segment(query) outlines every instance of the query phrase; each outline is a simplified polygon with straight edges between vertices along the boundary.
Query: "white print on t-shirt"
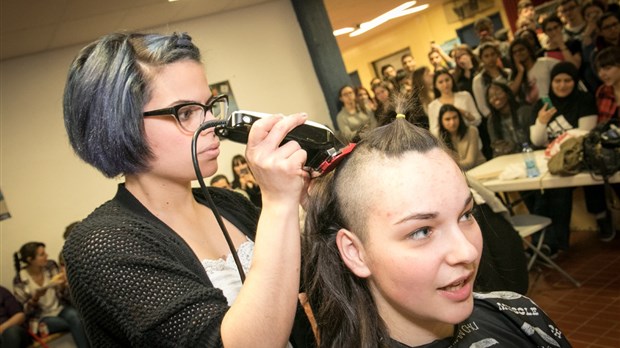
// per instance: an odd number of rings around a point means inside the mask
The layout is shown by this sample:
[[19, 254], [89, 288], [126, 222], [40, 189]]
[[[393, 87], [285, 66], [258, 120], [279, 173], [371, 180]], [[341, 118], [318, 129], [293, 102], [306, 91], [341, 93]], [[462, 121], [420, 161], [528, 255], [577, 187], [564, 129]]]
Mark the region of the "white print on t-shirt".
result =
[[556, 116], [556, 118], [549, 122], [546, 128], [549, 138], [555, 138], [570, 129], [573, 129], [573, 126], [567, 121], [563, 115]]
[[478, 326], [475, 322], [471, 322], [463, 325], [459, 327], [459, 331], [456, 340], [460, 340], [466, 335], [472, 332], [479, 330]]
[[496, 340], [492, 338], [487, 338], [473, 343], [468, 347], [471, 348], [485, 348], [497, 345], [499, 345], [499, 342]]
[[534, 334], [538, 334], [544, 341], [548, 343], [554, 347], [560, 347], [560, 345], [554, 338], [550, 336], [541, 329], [537, 327], [534, 327], [529, 324], [524, 322], [521, 328], [521, 329], [525, 334], [529, 336], [533, 336]]
[[536, 316], [540, 315], [538, 311], [537, 310], [538, 308], [534, 306], [535, 307], [511, 307], [499, 302], [495, 304], [499, 305], [498, 306], [498, 309], [502, 311], [510, 311], [518, 315], [532, 316]]

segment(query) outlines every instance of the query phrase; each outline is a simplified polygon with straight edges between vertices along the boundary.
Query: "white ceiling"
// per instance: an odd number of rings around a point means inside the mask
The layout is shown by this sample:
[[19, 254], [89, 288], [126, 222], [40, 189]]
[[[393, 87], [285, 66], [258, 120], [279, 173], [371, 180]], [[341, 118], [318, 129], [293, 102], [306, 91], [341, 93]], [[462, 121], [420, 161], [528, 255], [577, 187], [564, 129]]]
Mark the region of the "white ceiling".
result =
[[[106, 33], [122, 30], [142, 30], [216, 13], [247, 7], [274, 0], [180, 0], [172, 3], [167, 0], [0, 0], [0, 60], [7, 59], [88, 42]], [[355, 25], [373, 18], [401, 4], [405, 0], [323, 0], [334, 29]], [[393, 20], [374, 30], [355, 38], [349, 38], [346, 34], [337, 38], [340, 49], [349, 48], [366, 39], [387, 30], [401, 22], [410, 18], [416, 14]], [[441, 5], [442, 1], [436, 0], [418, 1], [417, 5], [428, 3]]]

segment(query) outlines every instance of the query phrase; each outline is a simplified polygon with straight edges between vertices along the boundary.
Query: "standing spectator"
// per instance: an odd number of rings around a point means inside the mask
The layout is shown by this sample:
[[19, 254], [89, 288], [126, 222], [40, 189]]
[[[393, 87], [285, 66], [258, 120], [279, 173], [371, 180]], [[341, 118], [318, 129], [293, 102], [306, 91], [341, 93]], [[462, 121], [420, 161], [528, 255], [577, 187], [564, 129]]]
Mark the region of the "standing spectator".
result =
[[[490, 111], [486, 96], [486, 92], [491, 82], [496, 81], [508, 84], [511, 79], [512, 71], [508, 68], [502, 68], [499, 64], [500, 51], [494, 43], [485, 43], [481, 45], [479, 50], [482, 70], [474, 77], [472, 87], [475, 100], [482, 117], [489, 117]], [[518, 86], [516, 86], [514, 92], [518, 91]]]
[[455, 63], [452, 57], [445, 53], [441, 46], [433, 41], [431, 43], [431, 48], [428, 54], [429, 61], [432, 67], [433, 67], [433, 71], [444, 69], [451, 69], [455, 67]]
[[26, 317], [38, 319], [46, 324], [50, 333], [70, 331], [76, 344], [79, 348], [90, 347], [80, 318], [76, 309], [71, 306], [62, 303], [61, 294], [65, 293], [64, 289], [68, 286], [66, 275], [60, 271], [58, 266], [54, 261], [48, 260], [45, 250], [45, 244], [38, 242], [30, 242], [23, 245], [18, 252], [14, 253], [14, 258], [16, 274], [13, 285], [16, 298], [24, 305]]
[[469, 46], [465, 44], [463, 44], [456, 47], [454, 50], [456, 65], [454, 72], [454, 76], [457, 86], [458, 91], [466, 91], [473, 95], [472, 86], [473, 80], [478, 71], [480, 66], [478, 58], [473, 52]]
[[[536, 58], [544, 56], [544, 49], [541, 43], [540, 38], [533, 29], [527, 28], [521, 29], [516, 31], [514, 35], [515, 38], [525, 39], [535, 51]], [[548, 43], [548, 38], [545, 34], [545, 39]]]
[[472, 97], [468, 92], [463, 91], [457, 92], [453, 76], [446, 70], [435, 72], [433, 83], [436, 99], [429, 104], [429, 129], [433, 135], [438, 136], [440, 127], [439, 120], [439, 112], [442, 105], [449, 104], [459, 108], [467, 126], [471, 125], [478, 126], [481, 122], [481, 118], [474, 101]]
[[441, 139], [445, 142], [448, 147], [456, 153], [457, 162], [462, 169], [466, 171], [485, 162], [486, 160], [479, 147], [479, 137], [477, 128], [473, 126], [467, 126], [464, 121], [459, 109], [449, 104], [443, 104], [439, 111], [439, 134]]
[[367, 126], [372, 127], [376, 126], [376, 122], [372, 111], [363, 112], [360, 107], [359, 107], [353, 87], [349, 85], [344, 85], [339, 92], [339, 100], [342, 105], [342, 107], [336, 118], [339, 131], [343, 139], [350, 142], [358, 133], [362, 129]]
[[368, 113], [372, 112], [373, 113], [376, 111], [377, 107], [375, 100], [371, 97], [369, 92], [364, 86], [360, 86], [355, 89], [355, 93], [357, 102], [359, 106], [363, 112]]
[[378, 77], [373, 77], [370, 81], [371, 90], [373, 86], [382, 82], [382, 81], [383, 80]]
[[[494, 26], [492, 20], [488, 17], [482, 17], [474, 22], [474, 30], [478, 36], [481, 44], [487, 42], [491, 42], [496, 44], [501, 54], [501, 58], [503, 62], [508, 62], [509, 52], [509, 44], [504, 41], [497, 40], [495, 36]], [[474, 53], [479, 56], [478, 46], [474, 49]]]
[[384, 81], [392, 81], [396, 76], [397, 71], [396, 70], [391, 64], [387, 64], [381, 67], [381, 73]]
[[599, 33], [598, 37], [596, 41], [596, 47], [599, 51], [607, 47], [612, 46], [620, 46], [620, 20], [617, 14], [608, 12], [601, 16], [597, 22], [598, 26]]
[[601, 83], [593, 66], [593, 61], [596, 49], [596, 43], [599, 36], [600, 30], [598, 22], [605, 12], [606, 8], [606, 4], [598, 0], [590, 0], [582, 6], [582, 14], [587, 23], [582, 37], [582, 64], [583, 68], [581, 69], [582, 79], [589, 91], [595, 92]]
[[586, 23], [582, 15], [580, 6], [577, 0], [561, 0], [557, 8], [557, 14], [564, 24], [563, 32], [565, 36], [565, 40], [574, 39], [581, 42], [582, 36], [586, 27]]
[[412, 74], [415, 70], [417, 65], [415, 60], [412, 54], [408, 53], [401, 56], [401, 62], [404, 70], [410, 74]]
[[21, 304], [11, 293], [8, 289], [0, 286], [0, 347], [7, 348], [27, 348], [32, 342], [31, 336], [27, 333], [26, 317]]
[[557, 59], [561, 61], [566, 61], [571, 63], [580, 69], [582, 61], [581, 50], [581, 44], [578, 40], [572, 39], [565, 40], [562, 31], [562, 22], [559, 17], [553, 15], [548, 17], [543, 21], [542, 26], [543, 30], [548, 37], [549, 38], [548, 45], [545, 49], [545, 56]]
[[239, 154], [232, 157], [232, 163], [233, 179], [232, 186], [233, 190], [239, 189], [245, 192], [253, 204], [258, 207], [262, 207], [262, 194], [261, 189], [256, 180], [244, 156]]
[[518, 16], [518, 18], [525, 18], [535, 23], [536, 23], [536, 12], [533, 3], [529, 0], [519, 0], [517, 4]]
[[590, 0], [582, 5], [582, 16], [586, 22], [586, 26], [582, 35], [582, 44], [584, 47], [589, 45], [593, 43], [596, 38], [598, 34], [598, 28], [596, 23], [601, 16], [605, 13], [606, 9], [606, 4], [599, 0]]
[[[599, 124], [610, 122], [617, 124], [620, 120], [620, 47], [616, 46], [612, 46], [602, 50], [597, 56], [595, 62], [595, 68], [604, 84], [596, 91], [596, 101], [599, 115], [597, 120]], [[611, 242], [616, 236], [616, 232], [613, 226], [613, 216], [612, 212], [606, 204], [604, 186], [599, 185], [584, 187], [587, 210], [595, 216], [599, 230], [599, 239], [604, 242]], [[611, 185], [616, 195], [620, 196], [620, 184], [613, 184]]]
[[549, 57], [543, 57], [537, 58], [533, 49], [529, 43], [523, 39], [515, 39], [510, 45], [510, 50], [513, 74], [512, 77], [512, 83], [520, 88], [519, 95], [525, 103], [532, 104], [548, 94], [550, 82], [550, 74], [552, 67], [560, 61]]
[[388, 103], [392, 92], [392, 90], [388, 84], [384, 82], [377, 84], [373, 85], [372, 90], [376, 100], [377, 108], [375, 114], [378, 115], [384, 112], [384, 106]]
[[598, 123], [605, 123], [612, 119], [620, 119], [620, 47], [616, 46], [612, 46], [602, 50], [597, 57], [594, 65], [597, 70], [600, 78], [604, 84], [596, 91], [596, 99], [598, 110]]
[[412, 74], [409, 73], [403, 69], [399, 69], [397, 73], [397, 75], [395, 79], [396, 85], [395, 92], [405, 94], [409, 94], [412, 90]]
[[234, 190], [230, 182], [227, 177], [223, 174], [219, 174], [214, 176], [213, 176], [210, 181], [210, 186], [227, 189], [230, 190], [234, 191], [240, 194], [249, 200], [249, 196], [247, 192], [240, 188], [235, 188]]
[[435, 98], [434, 90], [433, 85], [433, 73], [427, 66], [423, 66], [416, 69], [413, 74], [413, 89], [412, 94], [417, 95], [424, 111], [424, 113], [428, 114], [428, 106]]

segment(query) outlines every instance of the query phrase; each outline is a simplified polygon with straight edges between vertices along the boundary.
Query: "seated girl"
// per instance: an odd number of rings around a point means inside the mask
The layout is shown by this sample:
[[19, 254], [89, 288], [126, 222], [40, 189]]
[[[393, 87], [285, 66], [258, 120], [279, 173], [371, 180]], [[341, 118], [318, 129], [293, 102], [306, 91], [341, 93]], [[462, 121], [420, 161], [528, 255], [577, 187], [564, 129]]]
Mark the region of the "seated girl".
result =
[[484, 163], [486, 159], [480, 149], [479, 144], [480, 143], [478, 129], [473, 126], [468, 126], [465, 122], [459, 109], [450, 104], [445, 104], [440, 108], [439, 115], [440, 136], [451, 150], [455, 151], [457, 155], [457, 162], [463, 170], [468, 170], [480, 164]]
[[[472, 214], [474, 207], [472, 195], [462, 172], [441, 141], [397, 115], [395, 122], [369, 131], [333, 172], [315, 180], [310, 190], [308, 212], [303, 243], [306, 260], [303, 271], [307, 293], [317, 321], [320, 347], [465, 347], [494, 345], [500, 347], [570, 347], [569, 343], [551, 319], [530, 299], [511, 292], [472, 293], [473, 281], [476, 277], [482, 249], [482, 240], [479, 227]], [[401, 105], [394, 108], [400, 115], [405, 113]]]
[[486, 92], [486, 99], [489, 106], [490, 114], [488, 121], [488, 127], [494, 157], [512, 153], [520, 152], [524, 143], [529, 143], [529, 127], [531, 110], [531, 106], [526, 104], [519, 104], [512, 90], [504, 83], [492, 81]]
[[[544, 147], [568, 130], [577, 128], [583, 130], [588, 131], [594, 128], [597, 122], [597, 111], [594, 97], [589, 93], [579, 90], [578, 85], [579, 79], [578, 70], [571, 62], [560, 62], [551, 69], [548, 100], [541, 99], [537, 101], [532, 110], [530, 125], [530, 138], [533, 145], [540, 147]], [[546, 250], [551, 258], [561, 251], [568, 251], [570, 242], [570, 225], [572, 209], [573, 188], [564, 188], [546, 189], [544, 195], [540, 194], [531, 211], [536, 214], [546, 216], [552, 219], [553, 225], [546, 231], [543, 251]], [[533, 203], [526, 200], [526, 204], [531, 208]]]
[[14, 263], [16, 274], [13, 283], [13, 288], [16, 298], [23, 304], [26, 317], [30, 320], [37, 320], [46, 324], [50, 333], [70, 331], [78, 348], [89, 347], [89, 343], [84, 330], [82, 322], [76, 309], [66, 301], [68, 283], [64, 272], [61, 272], [56, 262], [49, 260], [45, 248], [45, 244], [40, 242], [29, 242], [21, 246], [19, 252], [14, 253]]

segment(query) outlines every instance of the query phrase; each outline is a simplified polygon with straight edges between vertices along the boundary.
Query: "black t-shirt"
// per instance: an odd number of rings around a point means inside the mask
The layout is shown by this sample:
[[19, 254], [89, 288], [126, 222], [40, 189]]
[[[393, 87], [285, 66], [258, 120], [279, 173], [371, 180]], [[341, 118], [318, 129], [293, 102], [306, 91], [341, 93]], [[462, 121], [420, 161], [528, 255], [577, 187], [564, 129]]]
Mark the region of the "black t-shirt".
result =
[[[572, 347], [563, 334], [552, 320], [530, 299], [519, 294], [511, 292], [492, 292], [490, 293], [474, 293], [474, 309], [470, 317], [456, 327], [454, 336], [417, 347], [422, 348], [478, 347], [486, 347], [493, 346], [505, 348], [542, 347]], [[391, 347], [398, 348], [412, 348], [392, 339]]]

